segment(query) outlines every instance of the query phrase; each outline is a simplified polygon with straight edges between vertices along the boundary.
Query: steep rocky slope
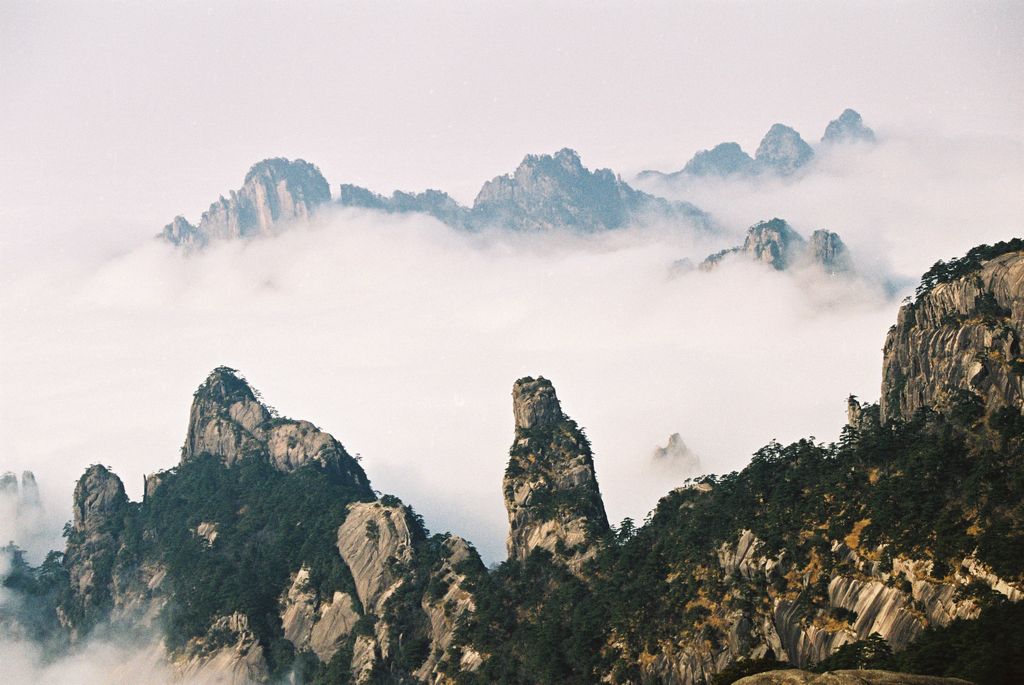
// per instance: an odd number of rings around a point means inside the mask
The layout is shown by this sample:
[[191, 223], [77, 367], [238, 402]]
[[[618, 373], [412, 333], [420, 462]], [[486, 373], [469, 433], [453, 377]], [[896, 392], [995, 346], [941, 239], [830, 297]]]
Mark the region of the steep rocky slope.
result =
[[809, 240], [805, 240], [782, 219], [775, 218], [768, 221], [762, 221], [748, 229], [743, 245], [723, 250], [708, 256], [699, 267], [705, 271], [713, 269], [725, 260], [737, 256], [768, 265], [779, 271], [802, 266], [814, 266], [831, 275], [851, 270], [851, 262], [848, 249], [836, 233], [820, 229], [813, 232]]
[[736, 681], [736, 685], [969, 685], [968, 681], [955, 678], [948, 678], [910, 675], [873, 670], [839, 671], [820, 674], [794, 670], [780, 670], [746, 677]]
[[908, 417], [921, 407], [932, 406], [949, 407], [966, 393], [980, 397], [988, 414], [1005, 408], [1024, 413], [1024, 305], [1024, 241], [1018, 240], [994, 248], [993, 252], [1005, 249], [1004, 254], [994, 254], [982, 263], [980, 253], [947, 263], [941, 262], [928, 273], [915, 301], [907, 302], [900, 310], [896, 324], [890, 331], [885, 342], [881, 402], [882, 421]]
[[610, 530], [597, 482], [589, 442], [576, 423], [563, 414], [553, 386], [547, 379], [527, 377], [517, 380], [512, 391], [516, 433], [503, 483], [503, 491], [510, 524], [507, 546], [510, 559], [524, 561], [537, 547], [545, 550], [577, 571], [596, 553], [596, 542]]
[[621, 228], [630, 224], [656, 221], [681, 224], [702, 229], [711, 228], [711, 218], [690, 203], [669, 201], [634, 189], [608, 169], [591, 170], [584, 167], [577, 152], [567, 148], [550, 155], [527, 155], [513, 173], [496, 177], [483, 185], [470, 208], [460, 206], [446, 194], [436, 191], [414, 194], [395, 192], [389, 199], [357, 186], [342, 185], [339, 201], [342, 205], [368, 208], [391, 212], [416, 212], [429, 214], [455, 227], [475, 230], [490, 227], [525, 231], [563, 229], [590, 232]]
[[814, 151], [793, 128], [777, 123], [772, 126], [762, 139], [755, 153], [754, 160], [755, 167], [759, 172], [769, 171], [781, 175], [788, 175], [810, 162], [814, 156]]
[[873, 130], [865, 125], [860, 114], [851, 109], [845, 109], [836, 120], [830, 121], [825, 130], [821, 140], [822, 143], [847, 143], [856, 142], [873, 143], [876, 139]]
[[180, 215], [164, 228], [160, 236], [172, 244], [184, 246], [202, 246], [214, 240], [237, 238], [270, 233], [282, 222], [310, 217], [320, 205], [331, 202], [329, 186], [317, 167], [303, 160], [288, 160], [281, 157], [262, 161], [254, 165], [245, 176], [242, 187], [227, 198], [222, 197], [203, 214], [197, 227], [191, 224]]
[[[753, 158], [749, 155], [735, 142], [720, 143], [709, 150], [701, 150], [692, 157], [680, 171], [668, 173], [649, 170], [639, 173], [638, 179], [645, 180], [683, 181], [703, 177], [738, 177], [763, 175], [788, 176], [811, 163], [815, 156], [815, 151], [792, 127], [778, 123], [773, 125], [761, 140]], [[852, 109], [846, 109], [826, 126], [821, 142], [828, 145], [839, 143], [860, 142], [875, 142], [874, 132], [864, 124], [861, 115]]]
[[64, 564], [66, 583], [51, 606], [71, 642], [82, 642], [97, 629], [128, 628], [140, 642], [150, 640], [184, 678], [233, 684], [275, 682], [287, 675], [302, 682], [448, 682], [447, 672], [470, 671], [480, 662], [472, 648], [453, 645], [457, 623], [476, 607], [469, 586], [485, 570], [473, 547], [459, 537], [429, 534], [417, 514], [391, 495], [377, 499], [362, 469], [337, 440], [308, 422], [277, 417], [245, 380], [229, 368], [216, 368], [195, 393], [180, 465], [147, 477], [144, 502], [129, 502], [120, 478], [101, 465], [91, 466], [77, 484]]
[[[223, 682], [368, 683], [720, 684], [759, 670], [789, 666], [818, 670], [871, 666], [967, 676], [985, 685], [1019, 683], [1024, 589], [1024, 420], [1017, 367], [1024, 296], [1024, 245], [1018, 240], [977, 249], [928, 271], [915, 301], [905, 306], [886, 344], [885, 407], [847, 399], [849, 421], [837, 443], [769, 443], [740, 472], [699, 478], [667, 494], [643, 525], [609, 526], [598, 486], [591, 447], [582, 429], [564, 413], [552, 384], [542, 377], [518, 379], [512, 388], [515, 435], [502, 487], [510, 523], [507, 561], [488, 572], [469, 543], [455, 535], [430, 535], [418, 514], [395, 497], [373, 493], [361, 467], [336, 439], [307, 422], [278, 418], [244, 379], [228, 368], [216, 368], [196, 392], [180, 464], [147, 479], [144, 502], [130, 502], [120, 479], [102, 464], [89, 467], [76, 485], [66, 551], [33, 570], [14, 548], [2, 584], [23, 601], [14, 612], [0, 605], [0, 627], [58, 647], [110, 629], [127, 628], [186, 676]], [[838, 673], [820, 682], [918, 682], [903, 676]], [[818, 682], [813, 675], [782, 672], [752, 682]], [[9, 495], [14, 478], [0, 480]]]

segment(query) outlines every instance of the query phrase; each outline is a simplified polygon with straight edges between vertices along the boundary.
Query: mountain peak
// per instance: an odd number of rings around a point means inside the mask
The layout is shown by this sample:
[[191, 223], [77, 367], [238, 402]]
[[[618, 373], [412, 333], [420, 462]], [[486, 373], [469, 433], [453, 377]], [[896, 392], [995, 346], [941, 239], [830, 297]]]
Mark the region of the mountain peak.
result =
[[103, 465], [95, 464], [90, 466], [80, 478], [76, 485], [73, 498], [74, 529], [88, 532], [97, 527], [111, 515], [121, 510], [128, 501], [123, 484], [119, 477]]
[[814, 156], [813, 149], [806, 143], [795, 129], [780, 123], [776, 123], [771, 127], [762, 140], [755, 154], [755, 161], [761, 168], [773, 170], [778, 173], [784, 175], [790, 174], [800, 167], [808, 163]]
[[754, 161], [736, 142], [724, 142], [709, 150], [703, 150], [696, 153], [687, 163], [681, 173], [699, 176], [724, 176], [747, 173], [751, 172]]
[[329, 202], [331, 198], [328, 183], [316, 166], [302, 159], [290, 160], [281, 157], [262, 160], [253, 165], [246, 174], [241, 188], [230, 192], [230, 198], [222, 197], [203, 214], [198, 226], [194, 226], [181, 217], [176, 217], [159, 236], [176, 245], [201, 246], [215, 239], [228, 239], [270, 233], [278, 223], [299, 218], [307, 218], [321, 205]]
[[578, 574], [584, 561], [594, 556], [596, 539], [610, 530], [596, 477], [589, 441], [577, 425], [563, 413], [552, 383], [543, 377], [525, 377], [516, 381], [513, 387], [513, 408], [515, 417], [516, 435], [503, 482], [503, 489], [510, 525], [507, 543], [510, 559], [525, 560], [537, 547], [545, 550]]
[[344, 478], [364, 494], [371, 493], [368, 479], [360, 466], [334, 437], [307, 421], [278, 418], [250, 385], [236, 370], [222, 366], [214, 369], [194, 394], [186, 440], [182, 453], [182, 462], [193, 460], [205, 454], [218, 456], [228, 467], [249, 456], [265, 459], [280, 472], [289, 473], [309, 464], [314, 464]]
[[550, 381], [541, 376], [537, 378], [525, 377], [517, 380], [513, 387], [513, 407], [516, 430], [529, 430], [536, 427], [547, 427], [563, 419], [561, 407], [554, 388]]
[[853, 109], [846, 108], [838, 118], [830, 121], [825, 130], [821, 142], [826, 143], [875, 142], [875, 135], [872, 129], [864, 125], [861, 115]]

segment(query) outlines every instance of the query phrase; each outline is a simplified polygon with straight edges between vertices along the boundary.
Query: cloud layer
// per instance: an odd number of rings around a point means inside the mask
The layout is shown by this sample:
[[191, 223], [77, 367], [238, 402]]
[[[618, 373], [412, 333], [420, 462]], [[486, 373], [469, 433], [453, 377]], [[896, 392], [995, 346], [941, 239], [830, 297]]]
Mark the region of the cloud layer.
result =
[[[433, 529], [455, 531], [473, 540], [489, 562], [503, 559], [506, 524], [499, 487], [512, 434], [510, 388], [517, 376], [543, 374], [553, 380], [568, 413], [588, 429], [611, 519], [640, 518], [677, 482], [671, 473], [651, 468], [650, 452], [677, 431], [710, 472], [742, 468], [752, 452], [770, 439], [835, 438], [843, 422], [846, 394], [878, 398], [881, 344], [899, 303], [875, 284], [874, 272], [913, 274], [978, 242], [1007, 238], [1024, 207], [1005, 190], [1023, 177], [1012, 147], [963, 142], [945, 147], [897, 137], [875, 149], [850, 148], [820, 160], [811, 175], [791, 182], [707, 182], [675, 190], [713, 210], [728, 234], [698, 241], [685, 229], [654, 226], [587, 236], [559, 234], [460, 233], [428, 218], [336, 209], [269, 239], [215, 245], [201, 253], [185, 254], [158, 243], [126, 245], [116, 257], [79, 258], [72, 243], [58, 259], [36, 260], [11, 279], [1, 298], [4, 322], [0, 425], [8, 450], [3, 468], [33, 468], [39, 475], [54, 531], [69, 515], [72, 484], [88, 463], [107, 463], [125, 480], [130, 496], [141, 497], [142, 475], [177, 463], [192, 391], [220, 363], [240, 369], [283, 414], [315, 421], [360, 455], [376, 489], [397, 494], [422, 512]], [[748, 223], [773, 214], [786, 217], [805, 233], [819, 225], [841, 232], [871, 278], [850, 281], [825, 278], [810, 271], [784, 275], [743, 261], [671, 278], [668, 264], [682, 256], [698, 261], [713, 250], [732, 244]]]

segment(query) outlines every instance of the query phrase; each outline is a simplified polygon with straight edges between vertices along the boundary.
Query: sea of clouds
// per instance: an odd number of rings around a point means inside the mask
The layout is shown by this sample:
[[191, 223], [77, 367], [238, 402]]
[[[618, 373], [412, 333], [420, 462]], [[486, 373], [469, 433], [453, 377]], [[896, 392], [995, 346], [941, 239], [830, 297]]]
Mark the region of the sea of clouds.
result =
[[[820, 154], [813, 167], [797, 178], [646, 182], [647, 189], [694, 202], [712, 213], [724, 231], [708, 237], [681, 226], [646, 226], [593, 235], [461, 233], [429, 218], [334, 209], [272, 237], [219, 244], [191, 254], [156, 241], [123, 240], [114, 251], [94, 248], [88, 231], [75, 231], [56, 249], [20, 250], [3, 264], [0, 431], [5, 449], [0, 470], [33, 470], [39, 479], [44, 507], [22, 521], [15, 506], [0, 518], [0, 539], [18, 541], [36, 564], [49, 548], [59, 548], [75, 481], [89, 463], [107, 463], [123, 478], [130, 496], [140, 498], [144, 474], [174, 466], [179, 459], [192, 393], [214, 366], [238, 368], [283, 415], [315, 421], [359, 456], [377, 490], [397, 494], [423, 514], [431, 530], [456, 532], [473, 541], [489, 564], [503, 560], [506, 526], [500, 484], [513, 431], [510, 390], [515, 378], [541, 374], [554, 381], [565, 411], [584, 427], [593, 443], [597, 473], [611, 520], [642, 519], [662, 495], [696, 473], [653, 461], [653, 450], [678, 431], [705, 473], [742, 469], [753, 451], [770, 440], [835, 439], [844, 423], [845, 398], [852, 393], [872, 402], [879, 396], [881, 347], [902, 298], [930, 264], [978, 244], [1014, 237], [1024, 211], [1022, 147], [1016, 142], [888, 135], [877, 147], [851, 146]], [[786, 274], [737, 259], [709, 272], [672, 273], [671, 263], [738, 244], [747, 225], [774, 216], [786, 218], [804, 236], [821, 227], [839, 232], [853, 251], [859, 275], [833, 278], [812, 270]], [[152, 651], [101, 641], [52, 663], [32, 644], [8, 636], [0, 642], [0, 658], [22, 682], [107, 682], [114, 666], [159, 680]]]

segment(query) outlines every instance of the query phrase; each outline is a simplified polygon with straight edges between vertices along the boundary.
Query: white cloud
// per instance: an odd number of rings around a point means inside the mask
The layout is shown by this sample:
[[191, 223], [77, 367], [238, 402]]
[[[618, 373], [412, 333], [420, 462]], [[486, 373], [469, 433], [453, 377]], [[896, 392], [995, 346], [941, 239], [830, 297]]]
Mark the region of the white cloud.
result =
[[919, 267], [981, 241], [1008, 237], [1021, 200], [996, 196], [1023, 175], [1009, 148], [958, 144], [946, 152], [897, 139], [873, 151], [822, 160], [816, 173], [796, 183], [764, 185], [709, 184], [686, 191], [711, 208], [736, 234], [698, 242], [687, 232], [659, 226], [588, 236], [456, 232], [426, 217], [335, 210], [271, 239], [218, 244], [189, 256], [156, 242], [122, 249], [116, 256], [75, 259], [70, 245], [63, 261], [33, 260], [0, 296], [6, 333], [2, 341], [0, 428], [6, 448], [4, 468], [33, 468], [56, 500], [47, 507], [66, 520], [74, 481], [88, 463], [108, 463], [125, 480], [130, 496], [141, 497], [142, 474], [176, 464], [193, 389], [220, 363], [241, 369], [283, 414], [315, 421], [360, 455], [376, 489], [397, 494], [422, 512], [433, 529], [454, 531], [474, 541], [488, 560], [502, 558], [506, 523], [499, 487], [512, 434], [510, 386], [518, 376], [541, 374], [553, 379], [566, 411], [588, 429], [610, 518], [641, 517], [676, 483], [648, 467], [652, 448], [677, 431], [711, 472], [739, 469], [768, 439], [834, 438], [843, 424], [846, 394], [877, 399], [883, 339], [898, 306], [869, 281], [848, 282], [776, 272], [740, 261], [670, 279], [670, 261], [685, 255], [695, 260], [735, 241], [743, 227], [759, 218], [780, 214], [804, 232], [821, 225], [841, 232], [865, 265], [876, 255], [888, 265]]

